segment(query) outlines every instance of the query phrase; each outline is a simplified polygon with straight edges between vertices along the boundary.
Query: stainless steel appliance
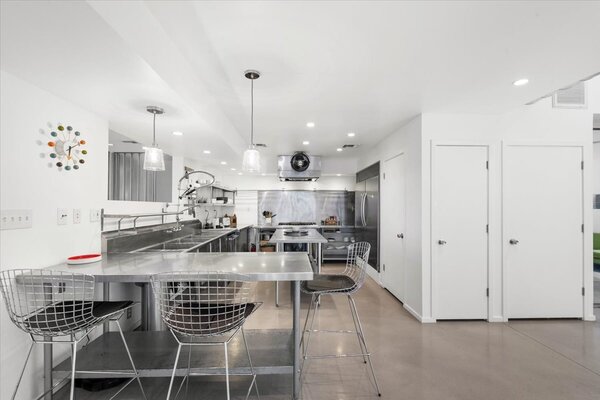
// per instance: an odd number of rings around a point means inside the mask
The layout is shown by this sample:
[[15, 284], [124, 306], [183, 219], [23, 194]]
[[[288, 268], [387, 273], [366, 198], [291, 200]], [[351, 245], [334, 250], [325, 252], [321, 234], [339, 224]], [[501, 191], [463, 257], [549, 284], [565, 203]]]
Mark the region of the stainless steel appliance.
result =
[[282, 181], [315, 181], [321, 176], [321, 157], [317, 156], [311, 156], [303, 152], [297, 152], [292, 155], [285, 155], [279, 156], [278, 165], [279, 179]]
[[378, 162], [360, 171], [356, 175], [355, 198], [355, 236], [357, 241], [365, 241], [371, 244], [371, 249], [369, 257], [369, 265], [379, 272], [380, 268], [379, 255], [379, 245], [380, 237], [379, 228], [380, 224], [379, 221], [380, 217], [379, 212], [380, 205], [379, 186], [379, 178], [380, 166]]

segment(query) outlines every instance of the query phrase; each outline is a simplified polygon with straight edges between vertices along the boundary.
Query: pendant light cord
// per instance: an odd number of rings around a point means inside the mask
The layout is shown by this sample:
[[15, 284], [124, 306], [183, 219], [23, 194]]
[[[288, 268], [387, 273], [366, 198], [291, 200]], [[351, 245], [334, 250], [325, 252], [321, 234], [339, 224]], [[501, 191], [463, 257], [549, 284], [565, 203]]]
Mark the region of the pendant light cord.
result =
[[254, 148], [254, 144], [253, 137], [254, 133], [253, 132], [253, 114], [254, 110], [253, 103], [253, 85], [254, 79], [251, 79], [251, 147]]
[[155, 132], [155, 127], [156, 113], [153, 113], [153, 142], [152, 146], [155, 147], [156, 147]]

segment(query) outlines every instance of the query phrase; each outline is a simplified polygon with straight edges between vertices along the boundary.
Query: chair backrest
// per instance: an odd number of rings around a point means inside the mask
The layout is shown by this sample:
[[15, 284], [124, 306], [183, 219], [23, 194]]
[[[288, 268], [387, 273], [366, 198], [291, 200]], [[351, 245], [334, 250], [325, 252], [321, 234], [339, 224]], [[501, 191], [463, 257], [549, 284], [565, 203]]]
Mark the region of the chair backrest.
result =
[[159, 307], [163, 321], [172, 331], [189, 336], [211, 336], [223, 334], [242, 325], [252, 304], [255, 292], [256, 282], [250, 282], [248, 276], [234, 273], [216, 272], [170, 272], [153, 275], [151, 279], [156, 301]]
[[351, 278], [355, 282], [355, 286], [352, 289], [353, 292], [361, 288], [364, 283], [366, 276], [366, 270], [368, 263], [371, 246], [368, 242], [356, 242], [349, 245], [348, 248], [346, 267], [343, 273]]
[[14, 269], [0, 272], [0, 291], [5, 301], [10, 318], [17, 327], [30, 334], [40, 336], [57, 336], [68, 335], [79, 330], [82, 322], [94, 319], [93, 312], [95, 281], [94, 276], [41, 269]]

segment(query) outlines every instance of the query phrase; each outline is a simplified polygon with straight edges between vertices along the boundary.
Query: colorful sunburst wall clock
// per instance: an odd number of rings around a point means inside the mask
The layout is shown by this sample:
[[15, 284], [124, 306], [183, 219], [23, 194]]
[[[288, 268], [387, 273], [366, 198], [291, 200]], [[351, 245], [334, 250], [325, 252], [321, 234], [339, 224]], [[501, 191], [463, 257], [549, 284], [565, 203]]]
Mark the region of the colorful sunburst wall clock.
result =
[[67, 171], [73, 170], [77, 170], [85, 164], [84, 156], [89, 152], [84, 148], [86, 141], [81, 138], [81, 133], [75, 130], [70, 126], [58, 125], [56, 130], [53, 130], [50, 134], [53, 139], [46, 144], [53, 150], [49, 155], [54, 161], [54, 165]]

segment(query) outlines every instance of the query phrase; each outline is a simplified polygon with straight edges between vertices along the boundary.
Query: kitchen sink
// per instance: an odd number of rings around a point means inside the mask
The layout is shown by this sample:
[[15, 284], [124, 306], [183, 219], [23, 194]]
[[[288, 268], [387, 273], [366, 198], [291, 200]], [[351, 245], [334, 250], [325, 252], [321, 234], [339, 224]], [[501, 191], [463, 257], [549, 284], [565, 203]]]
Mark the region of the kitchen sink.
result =
[[173, 251], [177, 251], [179, 252], [187, 250], [193, 248], [197, 243], [183, 243], [169, 242], [165, 243], [150, 247], [143, 251], [150, 252]]

